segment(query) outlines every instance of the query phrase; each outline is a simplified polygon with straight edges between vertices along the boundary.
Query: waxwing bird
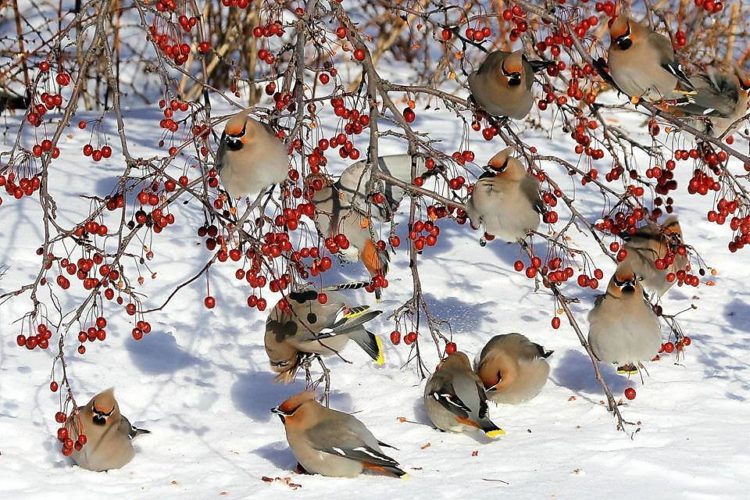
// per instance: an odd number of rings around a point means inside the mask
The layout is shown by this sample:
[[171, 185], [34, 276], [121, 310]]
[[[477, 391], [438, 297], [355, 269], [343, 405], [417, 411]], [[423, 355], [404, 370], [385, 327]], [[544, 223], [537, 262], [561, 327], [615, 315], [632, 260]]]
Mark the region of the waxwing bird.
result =
[[750, 79], [744, 71], [735, 65], [733, 72], [721, 72], [713, 69], [695, 76], [690, 79], [696, 89], [696, 93], [690, 102], [672, 108], [679, 112], [701, 118], [695, 126], [702, 131], [718, 137], [730, 132], [738, 125], [747, 112], [748, 100], [748, 93], [750, 89]]
[[[371, 171], [366, 161], [362, 160], [351, 165], [344, 170], [334, 186], [335, 192], [339, 196], [342, 209], [353, 208], [360, 213], [369, 215], [380, 221], [389, 221], [406, 193], [402, 188], [379, 180], [376, 190], [383, 194], [384, 204], [370, 203], [366, 197], [368, 183], [370, 179]], [[419, 156], [412, 157], [408, 154], [380, 156], [378, 160], [378, 167], [380, 171], [410, 185], [412, 178], [412, 159], [416, 168], [415, 172], [416, 176], [421, 176], [427, 173], [426, 158]], [[435, 164], [432, 171], [437, 172], [444, 167]]]
[[611, 76], [619, 89], [632, 98], [641, 98], [652, 101], [685, 99], [685, 94], [695, 92], [694, 87], [683, 71], [681, 66], [677, 61], [672, 44], [668, 37], [654, 31], [625, 15], [618, 15], [609, 26], [610, 38], [610, 45], [608, 53], [608, 62]]
[[444, 431], [461, 432], [480, 429], [487, 437], [494, 438], [504, 434], [502, 430], [489, 419], [489, 414], [486, 394], [481, 381], [473, 371], [469, 360], [465, 353], [459, 351], [450, 355], [439, 364], [436, 370], [426, 383], [424, 394], [424, 402], [427, 413], [433, 424], [439, 429]]
[[275, 184], [282, 183], [288, 176], [289, 160], [286, 147], [269, 126], [249, 117], [249, 109], [233, 116], [226, 124], [216, 156], [216, 167], [226, 190], [233, 199], [248, 195], [254, 197]]
[[374, 437], [361, 421], [351, 415], [325, 407], [316, 401], [313, 391], [306, 391], [289, 398], [271, 411], [279, 416], [284, 424], [288, 443], [296, 459], [307, 472], [336, 477], [354, 477], [365, 471], [395, 477], [404, 477], [407, 473], [400, 468], [397, 461], [384, 454], [381, 447], [393, 448]]
[[476, 372], [483, 384], [489, 399], [497, 403], [516, 404], [532, 399], [540, 393], [548, 378], [550, 367], [546, 360], [553, 352], [546, 350], [540, 345], [532, 342], [525, 336], [518, 333], [511, 333], [493, 337], [482, 350], [476, 362]]
[[511, 156], [513, 149], [509, 147], [495, 155], [490, 161], [486, 170], [477, 181], [467, 205], [467, 213], [474, 228], [484, 227], [485, 232], [510, 242], [521, 240], [531, 231], [535, 231], [540, 223], [540, 215], [544, 210], [540, 195], [539, 181], [527, 172], [519, 160]]
[[334, 291], [327, 292], [327, 303], [321, 304], [318, 299], [318, 293], [313, 290], [290, 292], [286, 298], [279, 301], [270, 313], [266, 323], [265, 346], [272, 370], [278, 374], [276, 381], [288, 383], [292, 381], [303, 357], [312, 354], [327, 356], [339, 353], [350, 340], [355, 341], [379, 366], [384, 363], [382, 342], [378, 337], [365, 329], [364, 324], [379, 315], [381, 311], [371, 309], [367, 306], [350, 306], [342, 294]]
[[588, 314], [589, 326], [588, 341], [596, 357], [601, 361], [620, 365], [617, 371], [628, 373], [636, 371], [635, 365], [644, 360], [650, 360], [656, 355], [661, 344], [660, 326], [650, 304], [645, 300], [640, 282], [630, 266], [621, 264], [610, 281], [606, 293], [597, 297], [594, 308]]
[[621, 235], [625, 241], [624, 248], [628, 254], [622, 264], [630, 267], [641, 280], [643, 288], [655, 292], [659, 298], [674, 284], [675, 280], [668, 281], [666, 276], [688, 268], [688, 259], [683, 242], [681, 227], [676, 216], [670, 215], [661, 226], [651, 222], [632, 234], [625, 233]]
[[114, 396], [114, 389], [110, 388], [96, 395], [84, 406], [78, 407], [77, 413], [70, 416], [66, 424], [69, 435], [75, 442], [82, 433], [88, 439], [80, 450], [74, 450], [71, 457], [79, 467], [94, 471], [102, 471], [121, 468], [132, 460], [135, 454], [135, 450], [132, 443], [134, 437], [151, 431], [134, 427], [125, 416], [121, 415], [119, 406]]
[[526, 117], [533, 104], [533, 95], [531, 90], [534, 79], [534, 73], [546, 67], [549, 63], [541, 61], [528, 61], [520, 49], [514, 52], [494, 51], [488, 54], [478, 69], [469, 75], [468, 80], [471, 94], [475, 102], [490, 115], [510, 118], [520, 120]]
[[[333, 238], [336, 243], [340, 259], [345, 262], [354, 262], [358, 260], [363, 264], [371, 276], [384, 276], [388, 273], [389, 256], [386, 248], [378, 248], [370, 232], [370, 226], [373, 222], [371, 218], [353, 209], [342, 200], [341, 192], [338, 186], [319, 175], [314, 174], [308, 178], [308, 185], [314, 190], [312, 201], [315, 206], [315, 217], [314, 221], [318, 232], [322, 238]], [[380, 290], [376, 288], [376, 297], [380, 299]], [[337, 235], [344, 235], [346, 240], [341, 240]]]

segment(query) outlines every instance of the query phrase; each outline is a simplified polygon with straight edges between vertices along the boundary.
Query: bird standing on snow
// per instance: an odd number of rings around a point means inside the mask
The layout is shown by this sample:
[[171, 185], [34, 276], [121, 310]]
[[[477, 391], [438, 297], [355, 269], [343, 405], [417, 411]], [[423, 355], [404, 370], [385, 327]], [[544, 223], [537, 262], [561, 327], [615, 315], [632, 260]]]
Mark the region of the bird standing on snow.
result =
[[693, 85], [684, 73], [681, 66], [676, 60], [675, 51], [669, 38], [654, 31], [625, 15], [619, 15], [614, 19], [609, 28], [611, 41], [608, 53], [608, 63], [611, 76], [619, 89], [632, 98], [642, 98], [651, 101], [678, 99], [684, 99], [686, 93], [695, 93]]
[[669, 216], [661, 226], [651, 223], [639, 229], [632, 235], [625, 233], [622, 236], [625, 241], [625, 248], [627, 255], [621, 266], [629, 266], [640, 279], [643, 287], [656, 293], [659, 298], [674, 284], [675, 280], [667, 281], [667, 275], [682, 270], [686, 270], [688, 266], [688, 259], [683, 244], [681, 227], [676, 216]]
[[426, 384], [424, 394], [424, 403], [429, 418], [436, 427], [444, 431], [460, 432], [479, 429], [489, 437], [494, 438], [504, 434], [503, 430], [496, 426], [489, 418], [488, 412], [487, 397], [480, 380], [472, 370], [468, 357], [463, 352], [455, 352], [442, 361]]
[[594, 308], [588, 314], [589, 326], [588, 341], [596, 357], [602, 362], [618, 364], [618, 372], [631, 373], [637, 371], [636, 366], [643, 360], [650, 360], [657, 354], [661, 343], [660, 324], [650, 305], [644, 298], [643, 289], [630, 266], [621, 264], [610, 281], [606, 293], [597, 297]]
[[114, 389], [110, 388], [96, 395], [84, 406], [77, 409], [78, 415], [71, 415], [67, 421], [66, 427], [71, 438], [75, 442], [81, 434], [86, 435], [87, 441], [80, 450], [74, 450], [71, 456], [79, 467], [94, 471], [102, 471], [121, 468], [132, 460], [135, 454], [132, 439], [141, 434], [151, 432], [144, 429], [135, 428], [120, 412], [119, 406], [114, 396]]
[[405, 476], [406, 472], [399, 468], [398, 462], [383, 453], [381, 446], [393, 448], [375, 438], [362, 422], [348, 414], [324, 407], [316, 401], [313, 392], [305, 391], [288, 399], [270, 411], [280, 416], [285, 428], [288, 443], [296, 459], [307, 472], [336, 477], [354, 477], [365, 471], [395, 477]]
[[476, 372], [486, 389], [488, 398], [497, 403], [516, 404], [532, 399], [540, 393], [548, 378], [550, 367], [546, 360], [553, 352], [545, 350], [541, 345], [532, 342], [524, 335], [517, 333], [494, 336], [482, 350], [476, 362]]
[[274, 184], [282, 183], [288, 176], [289, 160], [286, 147], [269, 126], [249, 117], [249, 111], [245, 110], [231, 117], [225, 127], [216, 156], [216, 167], [226, 190], [233, 199], [248, 195], [254, 197]]
[[379, 315], [382, 311], [370, 310], [369, 306], [350, 307], [342, 294], [328, 291], [326, 304], [319, 303], [317, 291], [309, 290], [300, 292], [291, 292], [272, 309], [267, 320], [265, 336], [265, 348], [272, 368], [278, 375], [276, 380], [288, 383], [292, 381], [302, 357], [307, 354], [332, 355], [339, 353], [349, 340], [354, 340], [379, 366], [384, 363], [382, 343], [379, 338], [364, 328], [364, 324]]
[[750, 79], [744, 71], [735, 66], [733, 72], [722, 72], [714, 70], [694, 76], [690, 79], [696, 89], [696, 93], [692, 98], [692, 102], [672, 108], [676, 111], [704, 118], [695, 126], [703, 131], [719, 137], [737, 127], [747, 112], [748, 100], [748, 93], [750, 89]]
[[511, 156], [513, 149], [509, 147], [495, 155], [489, 162], [489, 166], [477, 181], [467, 205], [467, 213], [474, 228], [484, 227], [485, 232], [510, 242], [521, 240], [531, 231], [536, 230], [540, 223], [540, 215], [543, 211], [543, 204], [540, 196], [538, 180], [527, 172], [518, 159]]
[[498, 51], [490, 52], [478, 69], [469, 75], [468, 80], [471, 93], [476, 103], [490, 115], [499, 116], [520, 120], [526, 117], [533, 104], [533, 95], [531, 91], [535, 72], [546, 67], [549, 63], [537, 61], [532, 62], [528, 61], [521, 50], [513, 52]]

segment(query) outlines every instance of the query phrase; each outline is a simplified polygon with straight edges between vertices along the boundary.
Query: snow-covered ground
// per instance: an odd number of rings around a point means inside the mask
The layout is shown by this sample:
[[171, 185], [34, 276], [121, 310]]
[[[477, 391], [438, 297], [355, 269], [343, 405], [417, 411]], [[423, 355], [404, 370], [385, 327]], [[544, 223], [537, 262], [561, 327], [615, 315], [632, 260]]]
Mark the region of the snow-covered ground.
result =
[[[487, 498], [502, 495], [525, 498], [689, 498], [746, 497], [750, 476], [747, 400], [750, 396], [750, 293], [747, 286], [748, 252], [728, 253], [728, 229], [704, 222], [711, 198], [690, 196], [684, 190], [691, 168], [682, 162], [676, 174], [680, 184], [676, 206], [687, 239], [718, 271], [714, 286], [672, 289], [664, 298], [665, 311], [677, 312], [693, 303], [699, 307], [679, 317], [693, 343], [677, 363], [674, 354], [649, 364], [645, 384], [619, 376], [609, 366], [601, 368], [618, 399], [628, 385], [637, 388], [637, 398], [620, 407], [626, 419], [637, 423], [618, 433], [588, 359], [566, 321], [558, 332], [549, 327], [554, 305], [547, 291], [534, 292], [533, 283], [512, 268], [521, 254], [518, 246], [496, 241], [480, 248], [477, 231], [442, 220], [440, 242], [420, 257], [421, 277], [433, 314], [450, 322], [458, 347], [473, 357], [492, 335], [519, 331], [554, 351], [550, 380], [541, 395], [523, 406], [491, 406], [491, 416], [508, 434], [491, 443], [478, 436], [440, 433], [428, 426], [421, 400], [423, 384], [412, 365], [404, 367], [410, 348], [386, 341], [392, 325], [387, 316], [412, 294], [405, 248], [392, 255], [390, 285], [378, 307], [386, 312], [371, 324], [386, 346], [386, 366], [376, 368], [362, 351], [351, 346], [343, 353], [352, 364], [332, 358], [332, 407], [356, 414], [380, 439], [399, 448], [392, 453], [411, 477], [406, 481], [366, 475], [353, 480], [297, 475], [281, 422], [268, 410], [305, 386], [301, 380], [290, 386], [274, 384], [262, 343], [265, 314], [246, 308], [248, 288], [233, 278], [235, 266], [228, 263], [211, 268], [211, 288], [218, 304], [214, 310], [204, 309], [205, 279], [184, 288], [162, 311], [149, 315], [154, 331], [139, 342], [133, 341], [125, 312], [111, 304], [106, 311], [109, 321], [107, 342], [90, 344], [84, 357], [75, 354], [74, 331], [69, 340], [69, 370], [80, 401], [107, 387], [114, 386], [125, 416], [153, 433], [137, 439], [137, 457], [123, 469], [98, 474], [74, 467], [59, 451], [54, 422], [58, 396], [48, 390], [52, 353], [17, 348], [18, 318], [31, 307], [27, 295], [0, 306], [0, 498], [69, 498], [95, 495], [119, 498], [314, 497], [354, 494], [363, 498]], [[203, 218], [196, 204], [176, 209], [177, 223], [153, 239], [155, 281], [147, 277], [143, 290], [151, 307], [161, 304], [176, 284], [195, 274], [210, 256], [195, 233]], [[63, 226], [82, 218], [89, 205], [80, 195], [108, 195], [122, 166], [116, 149], [111, 161], [96, 164], [80, 156], [83, 134], [63, 135], [61, 159], [54, 162], [51, 183]], [[0, 282], [0, 294], [30, 281], [40, 262], [34, 251], [42, 240], [38, 199], [5, 200], [0, 210], [0, 266], [9, 268]], [[462, 125], [443, 112], [419, 112], [416, 126], [444, 142], [439, 146], [448, 153], [458, 148]], [[131, 145], [134, 155], [156, 155], [156, 110], [133, 110], [128, 114], [128, 130], [141, 130]], [[569, 140], [518, 126], [523, 138], [546, 152], [577, 162]], [[601, 196], [579, 185], [576, 202], [592, 222], [603, 213]], [[605, 282], [614, 267], [591, 238], [573, 232], [575, 246], [589, 250], [605, 270]], [[564, 288], [582, 299], [572, 307], [583, 327], [597, 291], [581, 291], [571, 283]], [[480, 165], [503, 146], [498, 140], [488, 144], [474, 133], [471, 144]], [[337, 267], [326, 282], [361, 278], [360, 266]], [[423, 348], [430, 369], [438, 362], [435, 350], [427, 340]], [[403, 145], [383, 140], [380, 154], [403, 152]], [[629, 116], [622, 125], [635, 132], [643, 119]], [[354, 291], [355, 300], [375, 305], [373, 296]], [[282, 481], [265, 482], [262, 477], [290, 478], [296, 489]], [[545, 165], [559, 180], [567, 177], [551, 165]], [[338, 161], [330, 170], [338, 172], [347, 164]], [[74, 294], [63, 309], [75, 306]], [[398, 233], [406, 240], [404, 223]]]

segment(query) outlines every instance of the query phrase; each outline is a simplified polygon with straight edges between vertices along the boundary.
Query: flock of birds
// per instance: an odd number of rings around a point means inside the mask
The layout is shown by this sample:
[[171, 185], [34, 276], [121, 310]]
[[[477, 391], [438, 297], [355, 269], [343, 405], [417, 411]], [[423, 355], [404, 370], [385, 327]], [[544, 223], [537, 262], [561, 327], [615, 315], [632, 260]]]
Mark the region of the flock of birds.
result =
[[[631, 373], [656, 355], [661, 344], [660, 324], [645, 294], [647, 289], [660, 298], [674, 282], [667, 275], [689, 268], [688, 258], [676, 249], [684, 245], [680, 225], [672, 215], [661, 224], [650, 222], [632, 234], [623, 235], [627, 257], [619, 264], [604, 294], [598, 297], [589, 315], [589, 343], [599, 361], [616, 364], [620, 373]], [[493, 439], [504, 432], [489, 419], [488, 401], [509, 404], [524, 402], [538, 395], [548, 379], [550, 352], [517, 332], [493, 337], [472, 363], [463, 351], [447, 355], [426, 383], [423, 398], [428, 417], [440, 431], [478, 431]], [[609, 69], [619, 89], [634, 98], [668, 102], [683, 113], [699, 116], [707, 131], [722, 133], [744, 116], [750, 82], [738, 68], [728, 73], [713, 71], [688, 78], [679, 66], [669, 39], [622, 14], [610, 25]], [[293, 291], [275, 305], [266, 321], [265, 348], [277, 381], [290, 382], [307, 356], [338, 354], [351, 339], [379, 364], [384, 363], [381, 340], [364, 326], [382, 312], [351, 304], [343, 292], [352, 286], [328, 287], [325, 301], [314, 288]], [[284, 424], [289, 445], [304, 471], [331, 476], [355, 476], [365, 471], [399, 477], [406, 475], [397, 462], [382, 451], [385, 446], [355, 417], [320, 405], [311, 390], [291, 397], [272, 410]], [[305, 182], [312, 188], [316, 227], [322, 238], [339, 237], [342, 260], [359, 260], [373, 277], [387, 273], [388, 253], [376, 247], [371, 234], [372, 222], [387, 220], [405, 194], [403, 188], [379, 183], [387, 207], [369, 205], [364, 187], [370, 174], [366, 162], [349, 166], [336, 182], [314, 173]], [[493, 157], [476, 183], [467, 204], [472, 225], [509, 242], [520, 241], [539, 226], [542, 207], [539, 182], [507, 148]], [[257, 196], [287, 179], [289, 163], [287, 149], [270, 127], [251, 118], [246, 110], [227, 121], [217, 157], [217, 167], [224, 187], [231, 197]], [[145, 431], [134, 427], [122, 414], [111, 389], [100, 393], [70, 417], [66, 425], [73, 439], [84, 433], [87, 443], [71, 456], [80, 467], [98, 471], [122, 467], [134, 457], [132, 438]], [[527, 61], [522, 52], [495, 52], [468, 79], [475, 103], [492, 115], [522, 120], [531, 109], [533, 73], [541, 66]], [[420, 175], [427, 171], [424, 159], [399, 154], [379, 158], [381, 170], [410, 183], [413, 160]]]

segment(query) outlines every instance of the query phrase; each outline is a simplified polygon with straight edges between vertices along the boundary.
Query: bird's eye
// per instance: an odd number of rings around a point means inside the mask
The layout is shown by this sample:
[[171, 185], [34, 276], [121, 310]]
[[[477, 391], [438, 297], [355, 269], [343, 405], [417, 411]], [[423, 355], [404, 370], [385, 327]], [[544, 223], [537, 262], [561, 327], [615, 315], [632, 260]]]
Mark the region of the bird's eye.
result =
[[285, 360], [281, 361], [276, 361], [278, 362], [271, 361], [271, 366], [276, 367], [284, 367], [288, 366], [290, 362], [288, 360]]

